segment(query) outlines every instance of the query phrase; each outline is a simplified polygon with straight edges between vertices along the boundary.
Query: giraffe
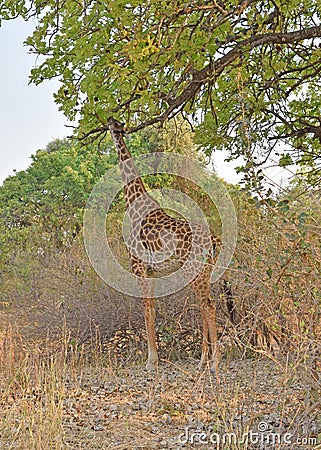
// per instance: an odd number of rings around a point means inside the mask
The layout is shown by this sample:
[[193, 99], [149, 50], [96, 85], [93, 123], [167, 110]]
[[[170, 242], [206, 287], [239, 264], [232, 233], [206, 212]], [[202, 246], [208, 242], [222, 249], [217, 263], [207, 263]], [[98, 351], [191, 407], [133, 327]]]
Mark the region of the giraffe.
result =
[[[217, 339], [216, 316], [216, 305], [210, 294], [210, 278], [220, 245], [220, 240], [212, 236], [200, 225], [192, 224], [182, 218], [175, 218], [167, 214], [156, 200], [147, 192], [124, 140], [125, 130], [124, 124], [111, 117], [108, 121], [108, 126], [118, 154], [119, 163], [124, 189], [124, 197], [131, 230], [130, 237], [130, 254], [132, 271], [138, 277], [142, 298], [147, 338], [148, 351], [147, 370], [151, 371], [157, 368], [158, 358], [156, 343], [155, 322], [155, 304], [152, 285], [149, 279], [160, 275], [171, 273], [181, 268], [184, 276], [191, 280], [191, 286], [195, 293], [200, 307], [203, 328], [202, 337], [202, 350], [200, 363], [202, 367], [208, 360], [211, 353], [211, 365], [218, 378], [218, 363], [219, 355]], [[167, 258], [160, 261], [152, 258], [147, 260], [141, 256], [146, 249], [150, 256], [162, 252]], [[204, 265], [204, 254], [206, 260]]]

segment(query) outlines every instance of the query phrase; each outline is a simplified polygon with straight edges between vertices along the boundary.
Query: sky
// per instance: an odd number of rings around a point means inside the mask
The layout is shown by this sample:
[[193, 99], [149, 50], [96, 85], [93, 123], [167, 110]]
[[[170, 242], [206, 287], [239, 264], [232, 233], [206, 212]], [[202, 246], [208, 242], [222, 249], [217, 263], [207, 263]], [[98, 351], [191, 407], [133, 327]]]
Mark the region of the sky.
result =
[[[29, 75], [36, 62], [36, 55], [28, 53], [28, 48], [22, 44], [27, 36], [31, 34], [34, 26], [32, 22], [25, 22], [21, 19], [17, 19], [7, 22], [2, 22], [0, 29], [0, 59], [1, 63], [0, 78], [1, 93], [0, 104], [0, 185], [8, 175], [14, 175], [14, 171], [25, 170], [31, 163], [30, 156], [40, 149], [44, 149], [48, 143], [58, 138], [62, 138], [71, 134], [71, 129], [65, 126], [69, 124], [54, 102], [53, 93], [57, 91], [59, 86], [58, 80], [47, 81], [37, 86], [29, 84]], [[213, 166], [220, 177], [231, 183], [236, 183], [241, 180], [241, 176], [236, 174], [234, 169], [239, 163], [229, 163], [223, 162], [227, 155], [222, 152], [218, 152], [213, 155]], [[273, 171], [273, 178], [280, 179], [281, 175]]]
[[58, 88], [58, 82], [54, 80], [38, 86], [28, 84], [30, 71], [35, 64], [36, 56], [28, 53], [28, 48], [22, 43], [32, 31], [33, 27], [32, 23], [27, 23], [19, 19], [8, 22], [3, 22], [0, 31], [0, 59], [1, 63], [0, 78], [0, 181], [1, 184], [8, 175], [14, 175], [13, 170], [24, 170], [31, 164], [30, 155], [35, 153], [39, 149], [43, 149], [52, 140], [70, 135], [70, 129], [65, 127], [67, 121], [54, 102], [53, 94]]

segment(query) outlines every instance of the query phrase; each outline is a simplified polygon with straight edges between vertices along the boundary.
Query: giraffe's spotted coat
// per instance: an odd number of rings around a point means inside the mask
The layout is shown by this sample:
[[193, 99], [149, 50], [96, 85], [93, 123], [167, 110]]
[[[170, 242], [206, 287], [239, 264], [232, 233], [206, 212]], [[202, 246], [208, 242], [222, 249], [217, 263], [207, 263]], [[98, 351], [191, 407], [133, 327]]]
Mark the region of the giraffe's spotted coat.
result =
[[[217, 374], [218, 374], [218, 353], [215, 303], [210, 294], [210, 278], [220, 245], [220, 241], [212, 236], [200, 225], [191, 224], [184, 220], [175, 218], [166, 213], [155, 199], [148, 194], [138, 173], [130, 153], [124, 141], [125, 130], [123, 124], [110, 117], [108, 125], [117, 150], [124, 188], [124, 195], [131, 229], [129, 246], [133, 273], [140, 279], [148, 344], [148, 356], [147, 369], [154, 369], [158, 360], [155, 335], [155, 310], [153, 294], [150, 287], [150, 283], [145, 282], [148, 277], [160, 276], [181, 269], [184, 276], [189, 280], [199, 302], [203, 324], [203, 336], [201, 364], [207, 362], [209, 351]], [[146, 261], [142, 256], [145, 249], [151, 257]]]

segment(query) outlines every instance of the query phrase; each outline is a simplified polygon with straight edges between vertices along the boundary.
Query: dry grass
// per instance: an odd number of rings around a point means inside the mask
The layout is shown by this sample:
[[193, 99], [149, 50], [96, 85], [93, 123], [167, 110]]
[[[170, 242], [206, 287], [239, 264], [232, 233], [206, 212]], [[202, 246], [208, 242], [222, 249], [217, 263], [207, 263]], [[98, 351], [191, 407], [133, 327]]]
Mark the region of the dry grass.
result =
[[59, 449], [63, 448], [64, 431], [62, 426], [63, 404], [65, 393], [66, 362], [62, 348], [59, 354], [52, 354], [52, 350], [43, 343], [44, 347], [40, 348], [34, 342], [34, 348], [24, 346], [12, 329], [8, 329], [1, 333], [0, 343], [1, 355], [1, 378], [0, 385], [1, 393], [0, 434], [1, 448], [6, 449], [12, 448], [23, 449]]
[[[174, 364], [168, 361], [162, 361], [158, 373], [151, 375], [146, 373], [141, 365], [131, 364], [122, 368], [98, 350], [88, 358], [65, 333], [59, 343], [54, 346], [49, 342], [28, 344], [22, 341], [12, 328], [8, 328], [0, 334], [1, 382], [0, 449], [139, 449], [220, 448], [224, 449], [285, 448], [316, 448], [316, 441], [320, 441], [321, 425], [319, 421], [320, 401], [319, 385], [311, 383], [294, 365], [277, 363], [266, 358], [223, 360], [221, 366], [221, 382], [218, 386], [209, 370], [197, 371], [197, 361], [192, 359]], [[241, 437], [257, 431], [260, 423], [264, 423], [269, 428], [260, 434], [261, 439], [282, 439], [287, 433], [291, 433], [292, 444], [287, 446], [282, 443], [260, 447], [249, 439], [247, 443], [241, 444]], [[310, 439], [310, 445], [299, 446], [298, 438]], [[220, 445], [212, 444], [209, 439], [221, 440]]]

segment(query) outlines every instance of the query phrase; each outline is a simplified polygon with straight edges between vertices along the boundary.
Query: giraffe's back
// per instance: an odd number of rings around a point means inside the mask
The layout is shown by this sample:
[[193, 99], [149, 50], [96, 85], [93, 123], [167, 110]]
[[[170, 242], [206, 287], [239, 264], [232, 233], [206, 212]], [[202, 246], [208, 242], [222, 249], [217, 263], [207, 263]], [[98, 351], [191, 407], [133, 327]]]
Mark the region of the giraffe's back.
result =
[[146, 215], [141, 222], [140, 237], [142, 243], [149, 255], [147, 267], [148, 275], [156, 277], [169, 274], [178, 270], [190, 257], [199, 263], [205, 260], [213, 260], [215, 252], [215, 244], [212, 240], [212, 236], [201, 225], [195, 224], [189, 224], [187, 221], [170, 216], [161, 209], [156, 209]]

